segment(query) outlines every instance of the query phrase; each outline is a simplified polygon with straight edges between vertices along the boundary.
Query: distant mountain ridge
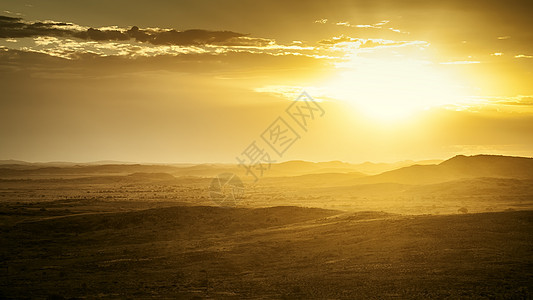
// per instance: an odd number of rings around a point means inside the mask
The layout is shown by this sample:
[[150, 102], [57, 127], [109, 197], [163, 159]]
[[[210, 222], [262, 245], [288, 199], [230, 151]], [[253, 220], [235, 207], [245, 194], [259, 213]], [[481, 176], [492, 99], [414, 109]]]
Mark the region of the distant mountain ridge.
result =
[[506, 178], [533, 179], [533, 158], [496, 155], [478, 155], [470, 156], [458, 155], [439, 164], [431, 165], [415, 165], [386, 172], [378, 175], [362, 178], [357, 180], [358, 184], [379, 183], [388, 182], [392, 183], [411, 184], [429, 184], [462, 179], [485, 177]]
[[[389, 183], [415, 185], [440, 183], [450, 181], [485, 177], [490, 178], [504, 178], [533, 179], [533, 158], [496, 155], [478, 155], [470, 156], [458, 155], [445, 161], [429, 164], [434, 161], [423, 161], [419, 163], [406, 161], [390, 164], [378, 164], [372, 163], [354, 164], [338, 161], [323, 162], [291, 161], [273, 164], [270, 169], [264, 171], [264, 180], [272, 178], [266, 182], [274, 183], [279, 181], [292, 184], [296, 186], [301, 184], [319, 186], [344, 186], [366, 184]], [[213, 177], [219, 174], [228, 172], [244, 176], [245, 170], [236, 164], [167, 165], [159, 164], [152, 165], [138, 164], [113, 164], [93, 165], [89, 164], [54, 166], [39, 163], [35, 164], [8, 160], [0, 162], [0, 178], [68, 178], [100, 176], [122, 176], [137, 173], [165, 173], [177, 177], [189, 176], [202, 177]], [[381, 168], [387, 171], [376, 175], [368, 176], [362, 170], [377, 170]], [[9, 162], [2, 166], [1, 162]]]
[[[22, 178], [27, 175], [33, 177], [70, 175], [68, 176], [92, 176], [96, 174], [123, 175], [140, 172], [145, 173], [168, 173], [174, 176], [189, 176], [212, 177], [225, 172], [245, 175], [245, 169], [237, 164], [144, 164], [108, 161], [85, 163], [57, 162], [34, 163], [12, 160], [0, 160], [0, 178], [13, 177]], [[263, 177], [276, 177], [299, 176], [315, 174], [360, 174], [354, 178], [396, 169], [400, 167], [409, 166], [416, 163], [423, 164], [441, 161], [404, 161], [393, 163], [375, 163], [367, 162], [359, 164], [354, 164], [340, 161], [314, 162], [299, 160], [278, 163], [274, 163], [264, 173]]]

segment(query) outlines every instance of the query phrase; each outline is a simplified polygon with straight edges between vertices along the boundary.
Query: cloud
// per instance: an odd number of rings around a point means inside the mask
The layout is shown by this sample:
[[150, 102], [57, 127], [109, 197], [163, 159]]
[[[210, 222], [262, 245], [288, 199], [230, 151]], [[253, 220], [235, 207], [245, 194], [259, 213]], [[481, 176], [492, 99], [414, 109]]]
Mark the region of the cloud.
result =
[[374, 24], [368, 24], [370, 25], [365, 24], [353, 25], [348, 22], [337, 22], [336, 25], [341, 26], [351, 27], [362, 28], [383, 28], [383, 24], [384, 25], [390, 22], [391, 21], [385, 20], [382, 21]]
[[285, 99], [292, 101], [297, 98], [303, 91], [305, 91], [313, 95], [313, 97], [316, 101], [321, 102], [328, 97], [326, 92], [323, 88], [311, 86], [301, 86], [279, 85], [267, 85], [259, 88], [255, 88], [254, 91], [260, 93], [267, 93], [272, 94]]
[[[102, 27], [98, 28], [86, 27], [71, 23], [51, 21], [33, 22], [28, 22], [18, 17], [0, 16], [0, 37], [12, 42], [16, 38], [22, 40], [23, 47], [18, 49], [23, 51], [47, 54], [53, 56], [68, 59], [76, 59], [81, 55], [116, 56], [126, 56], [131, 58], [164, 55], [172, 55], [208, 53], [216, 55], [230, 53], [240, 53], [265, 54], [277, 56], [284, 55], [298, 55], [319, 58], [325, 57], [316, 51], [315, 47], [307, 46], [300, 42], [284, 45], [277, 44], [273, 39], [253, 37], [248, 35], [231, 31], [217, 31], [198, 29], [179, 31], [175, 29], [151, 28], [141, 28], [134, 26], [128, 29], [115, 26]], [[28, 41], [23, 39], [33, 39], [34, 45], [28, 45]]]
[[[218, 55], [232, 53], [266, 54], [275, 56], [286, 55], [298, 55], [319, 58], [329, 58], [319, 54], [315, 47], [307, 46], [300, 43], [295, 43], [288, 45], [282, 45], [276, 44], [274, 40], [256, 38], [244, 37], [244, 40], [236, 42], [230, 39], [222, 44], [214, 45], [155, 45], [147, 43], [137, 43], [117, 41], [89, 41], [59, 37], [33, 37], [34, 45], [27, 46], [19, 48], [19, 50], [42, 53], [67, 59], [76, 59], [81, 55], [89, 53], [94, 55], [103, 56], [123, 56], [131, 58], [146, 57], [151, 57], [163, 55], [167, 55], [174, 56], [186, 54], [207, 54]], [[24, 44], [28, 44], [26, 40]]]
[[[133, 57], [129, 55], [105, 55], [95, 54], [96, 51], [106, 51], [107, 49], [86, 48], [73, 44], [65, 44], [60, 47], [32, 51], [8, 49], [0, 47], [0, 82], [6, 82], [5, 78], [26, 78], [30, 77], [49, 78], [69, 78], [73, 75], [91, 78], [104, 78], [142, 73], [164, 73], [169, 72], [219, 75], [223, 77], [243, 76], [241, 72], [245, 70], [248, 77], [252, 73], [262, 77], [271, 74], [275, 77], [304, 72], [308, 73], [310, 69], [320, 72], [331, 70], [332, 65], [327, 61], [301, 55], [271, 55], [267, 53], [256, 53], [232, 51], [219, 55], [199, 49], [195, 50], [178, 46], [141, 47], [137, 52], [152, 50], [156, 53], [136, 53]], [[114, 43], [105, 44], [89, 42], [100, 47], [126, 47], [126, 44]], [[81, 47], [81, 51], [74, 51], [70, 54], [72, 59], [63, 59], [69, 50], [76, 50], [77, 47]], [[128, 48], [124, 49], [117, 48], [111, 51], [135, 51]], [[184, 51], [176, 55], [180, 51]]]
[[217, 44], [231, 43], [238, 44], [239, 38], [246, 36], [243, 34], [237, 33], [230, 31], [212, 31], [197, 29], [181, 31], [177, 31], [173, 29], [167, 30], [142, 30], [135, 26], [126, 32], [127, 36], [135, 39], [140, 42], [148, 42], [155, 45], [194, 45]]
[[325, 24], [327, 23], [328, 19], [324, 18], [323, 19], [319, 19], [314, 21], [314, 23]]
[[519, 55], [515, 55], [515, 58], [529, 58], [527, 59], [533, 58], [533, 55], [525, 55], [521, 54]]
[[76, 59], [87, 54], [105, 57], [108, 56], [123, 56], [132, 58], [139, 57], [151, 57], [161, 55], [171, 55], [208, 53], [209, 51], [203, 47], [193, 46], [188, 46], [166, 45], [156, 46], [148, 44], [139, 44], [125, 43], [118, 41], [82, 41], [75, 39], [51, 37], [34, 37], [35, 46], [27, 46], [19, 49], [28, 52], [33, 52], [46, 54], [57, 57], [68, 59]]
[[144, 29], [134, 26], [129, 29], [113, 28], [89, 28], [70, 23], [50, 21], [36, 22], [29, 22], [17, 17], [0, 16], [0, 38], [48, 37], [67, 37], [93, 41], [125, 41], [134, 40], [143, 43], [149, 43], [153, 45], [178, 45], [182, 46], [203, 45], [229, 45], [233, 46], [268, 45], [272, 41], [265, 39], [252, 38], [245, 34], [229, 31], [214, 31], [199, 29], [195, 29], [180, 31], [173, 29], [164, 29], [156, 28]]
[[85, 31], [77, 32], [72, 32], [71, 36], [82, 39], [86, 40], [101, 41], [126, 41], [132, 38], [125, 33], [118, 30], [102, 30], [90, 28]]
[[516, 96], [473, 96], [469, 97], [468, 102], [464, 107], [471, 110], [475, 111], [486, 110], [486, 111], [491, 110], [499, 112], [533, 113], [533, 95], [518, 95]]
[[9, 15], [14, 15], [21, 16], [24, 14], [17, 12], [13, 12], [6, 10], [4, 10], [4, 14], [5, 13]]
[[330, 39], [325, 39], [321, 40], [318, 42], [319, 44], [328, 45], [333, 45], [341, 43], [352, 42], [356, 42], [360, 39], [356, 38], [352, 38], [348, 36], [347, 36], [342, 35], [337, 37], [333, 37]]
[[399, 33], [405, 33], [410, 34], [407, 32], [405, 32], [399, 29], [394, 28], [390, 27], [385, 27], [383, 26], [391, 22], [388, 20], [384, 20], [377, 23], [371, 24], [358, 24], [354, 25], [349, 22], [344, 21], [335, 23], [335, 25], [348, 27], [355, 28], [364, 28], [383, 29], [387, 29], [394, 32]]
[[18, 38], [38, 36], [65, 36], [73, 32], [69, 29], [63, 29], [62, 26], [71, 25], [67, 23], [62, 23], [49, 21], [45, 22], [35, 22], [31, 23], [25, 22], [21, 18], [17, 17], [0, 16], [0, 38]]
[[230, 38], [222, 42], [216, 43], [216, 45], [224, 46], [245, 47], [264, 47], [275, 46], [276, 44], [274, 40], [272, 39], [259, 38], [255, 38], [244, 36], [240, 37], [236, 37]]
[[318, 42], [320, 44], [330, 46], [342, 44], [347, 45], [351, 45], [355, 46], [360, 49], [367, 48], [373, 48], [396, 47], [401, 47], [414, 45], [427, 46], [430, 44], [425, 41], [399, 41], [380, 39], [370, 39], [354, 38], [344, 35], [339, 36], [330, 39], [325, 39]]
[[528, 106], [533, 106], [533, 96], [516, 96], [518, 97], [513, 97], [503, 100], [497, 102], [498, 104], [509, 105]]
[[452, 61], [450, 62], [442, 62], [439, 64], [446, 65], [457, 65], [474, 64], [478, 64], [482, 62], [478, 61]]

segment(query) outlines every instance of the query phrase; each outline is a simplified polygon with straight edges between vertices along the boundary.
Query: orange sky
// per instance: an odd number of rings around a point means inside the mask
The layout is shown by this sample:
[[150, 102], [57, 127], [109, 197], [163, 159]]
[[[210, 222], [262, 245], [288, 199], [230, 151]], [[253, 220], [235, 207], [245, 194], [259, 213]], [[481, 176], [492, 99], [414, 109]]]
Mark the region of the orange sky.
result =
[[[26, 1], [0, 0], [0, 159], [18, 159], [32, 161], [80, 161], [115, 160], [143, 162], [231, 162], [254, 141], [261, 143], [279, 161], [295, 159], [319, 161], [340, 160], [353, 162], [445, 158], [457, 154], [490, 153], [533, 156], [533, 32], [530, 20], [531, 3], [527, 1], [304, 1], [153, 1], [136, 3], [132, 1]], [[301, 137], [280, 156], [265, 144], [260, 135], [279, 117], [291, 119], [285, 110], [304, 89], [325, 112], [311, 122], [306, 131], [289, 122]]]

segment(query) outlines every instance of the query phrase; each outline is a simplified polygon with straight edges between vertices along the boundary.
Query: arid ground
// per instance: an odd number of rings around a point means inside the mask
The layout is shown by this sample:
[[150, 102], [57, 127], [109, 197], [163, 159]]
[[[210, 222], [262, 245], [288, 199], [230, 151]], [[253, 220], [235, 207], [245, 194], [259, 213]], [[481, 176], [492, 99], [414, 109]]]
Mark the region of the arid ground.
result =
[[[371, 176], [370, 166], [344, 164], [339, 162], [321, 163], [291, 162], [272, 166], [271, 173], [255, 183], [248, 181], [237, 166], [211, 165], [50, 165], [6, 163], [0, 169], [0, 298], [12, 299], [31, 298], [41, 299], [144, 298], [213, 299], [340, 299], [435, 298], [466, 299], [490, 298], [503, 299], [531, 299], [533, 288], [533, 182], [531, 159], [491, 156], [454, 157], [444, 162], [408, 163], [404, 166], [379, 166]], [[245, 189], [244, 197], [231, 207], [216, 206], [210, 198], [209, 187], [213, 177], [220, 173], [233, 171], [243, 178]]]

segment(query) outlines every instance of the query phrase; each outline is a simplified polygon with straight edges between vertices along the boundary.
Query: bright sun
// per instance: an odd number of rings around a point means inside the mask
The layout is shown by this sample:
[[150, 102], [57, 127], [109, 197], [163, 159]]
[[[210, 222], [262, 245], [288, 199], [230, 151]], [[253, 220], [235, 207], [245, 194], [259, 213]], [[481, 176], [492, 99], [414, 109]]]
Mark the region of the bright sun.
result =
[[418, 111], [433, 107], [456, 103], [462, 98], [460, 85], [450, 76], [444, 72], [440, 72], [434, 64], [424, 61], [405, 59], [372, 59], [356, 57], [341, 65], [342, 70], [337, 77], [326, 84], [325, 91], [328, 96], [351, 104], [355, 109], [381, 121], [393, 121], [405, 118]]

